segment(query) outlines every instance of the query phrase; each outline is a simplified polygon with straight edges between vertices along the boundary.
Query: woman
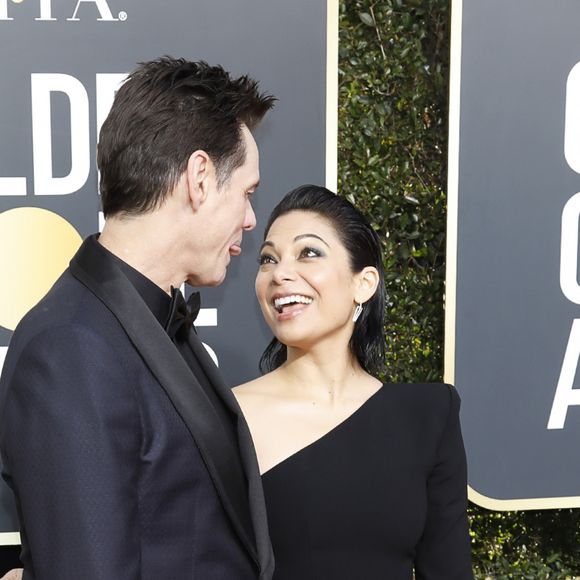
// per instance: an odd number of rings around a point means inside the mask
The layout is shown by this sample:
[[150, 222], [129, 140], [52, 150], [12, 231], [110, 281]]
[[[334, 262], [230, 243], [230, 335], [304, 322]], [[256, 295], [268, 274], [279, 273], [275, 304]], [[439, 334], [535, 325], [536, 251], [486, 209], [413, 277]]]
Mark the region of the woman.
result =
[[276, 565], [275, 580], [395, 580], [420, 579], [461, 580], [472, 578], [466, 510], [466, 464], [458, 417], [459, 398], [453, 387], [441, 384], [382, 384], [373, 374], [381, 369], [384, 352], [383, 323], [385, 300], [379, 239], [361, 213], [351, 204], [319, 186], [303, 186], [289, 193], [275, 208], [269, 220], [260, 254], [255, 290], [264, 316], [275, 336], [261, 359], [261, 369], [269, 373], [234, 390], [251, 430], [262, 475]]

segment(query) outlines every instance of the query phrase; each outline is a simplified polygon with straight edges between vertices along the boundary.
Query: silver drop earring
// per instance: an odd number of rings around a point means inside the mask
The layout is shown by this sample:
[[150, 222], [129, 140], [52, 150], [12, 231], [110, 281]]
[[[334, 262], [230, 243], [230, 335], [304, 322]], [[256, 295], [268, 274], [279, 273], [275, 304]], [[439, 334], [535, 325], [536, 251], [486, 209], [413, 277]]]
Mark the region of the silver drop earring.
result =
[[363, 307], [361, 303], [357, 303], [357, 305], [354, 312], [352, 320], [354, 321], [352, 322], [356, 322], [360, 316], [363, 310]]

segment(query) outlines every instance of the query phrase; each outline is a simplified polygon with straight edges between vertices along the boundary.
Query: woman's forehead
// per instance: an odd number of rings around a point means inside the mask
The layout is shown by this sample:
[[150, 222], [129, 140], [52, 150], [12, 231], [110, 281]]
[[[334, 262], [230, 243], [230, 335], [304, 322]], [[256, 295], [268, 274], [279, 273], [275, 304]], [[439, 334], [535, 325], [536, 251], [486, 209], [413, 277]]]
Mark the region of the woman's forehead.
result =
[[306, 234], [313, 233], [319, 235], [324, 233], [334, 239], [338, 239], [338, 234], [332, 222], [324, 216], [314, 211], [294, 210], [277, 218], [272, 224], [266, 236], [267, 239], [273, 236], [285, 236], [294, 237]]

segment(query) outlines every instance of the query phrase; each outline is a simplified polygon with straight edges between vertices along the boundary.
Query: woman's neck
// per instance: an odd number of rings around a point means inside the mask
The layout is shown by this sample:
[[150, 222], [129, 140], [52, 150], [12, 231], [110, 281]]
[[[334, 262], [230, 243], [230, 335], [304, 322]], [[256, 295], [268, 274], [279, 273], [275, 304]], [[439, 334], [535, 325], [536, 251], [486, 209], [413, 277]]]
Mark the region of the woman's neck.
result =
[[350, 352], [342, 356], [337, 356], [336, 353], [304, 352], [297, 349], [289, 348], [287, 361], [278, 369], [279, 377], [287, 389], [292, 390], [295, 396], [318, 400], [325, 403], [338, 403], [351, 397], [351, 393], [360, 394], [360, 383], [377, 382], [361, 368], [358, 362]]

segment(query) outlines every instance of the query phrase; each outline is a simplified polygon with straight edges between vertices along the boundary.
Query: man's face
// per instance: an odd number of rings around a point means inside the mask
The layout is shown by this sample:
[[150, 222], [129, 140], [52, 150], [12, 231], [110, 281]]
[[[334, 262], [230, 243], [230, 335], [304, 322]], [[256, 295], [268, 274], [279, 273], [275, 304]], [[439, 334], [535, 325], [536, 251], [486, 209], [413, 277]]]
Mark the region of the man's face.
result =
[[251, 203], [251, 196], [259, 184], [259, 155], [256, 143], [248, 128], [243, 126], [242, 137], [246, 152], [244, 164], [232, 171], [230, 177], [222, 187], [218, 189], [216, 176], [212, 177], [207, 200], [202, 210], [206, 220], [203, 226], [204, 234], [195, 259], [196, 271], [189, 276], [188, 281], [195, 286], [214, 286], [222, 283], [226, 275], [226, 270], [232, 256], [241, 255], [243, 232], [251, 230], [256, 226], [256, 218]]

